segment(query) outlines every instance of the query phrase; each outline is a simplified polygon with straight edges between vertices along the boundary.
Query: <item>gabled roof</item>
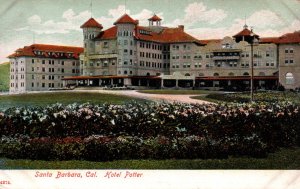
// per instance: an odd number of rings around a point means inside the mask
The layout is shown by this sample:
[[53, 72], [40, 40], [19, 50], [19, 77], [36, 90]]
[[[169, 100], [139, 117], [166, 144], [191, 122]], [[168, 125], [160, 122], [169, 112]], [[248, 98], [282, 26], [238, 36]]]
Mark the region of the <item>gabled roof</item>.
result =
[[109, 39], [113, 39], [117, 38], [117, 26], [114, 26], [104, 31], [100, 32], [100, 34], [95, 38], [96, 40], [99, 39], [104, 39], [102, 40]]
[[162, 19], [155, 14], [150, 18], [147, 20], [151, 21], [161, 21]]
[[234, 38], [238, 37], [245, 36], [251, 36], [251, 33], [253, 33], [253, 37], [254, 36], [258, 37], [258, 35], [254, 33], [250, 30], [246, 28], [244, 28], [244, 29], [232, 37], [236, 37]]
[[174, 43], [191, 42], [200, 43], [199, 40], [186, 33], [180, 28], [163, 28], [161, 32], [158, 33], [154, 32], [150, 32], [150, 34], [149, 35], [145, 34], [141, 34], [138, 30], [142, 29], [143, 30], [147, 29], [147, 27], [139, 27], [141, 26], [137, 27], [136, 38], [141, 40], [158, 42], [165, 43]]
[[119, 18], [114, 24], [114, 25], [119, 24], [127, 24], [125, 23], [129, 24], [133, 24], [135, 25], [139, 22], [138, 21], [131, 18], [128, 14], [125, 14]]
[[222, 39], [206, 39], [204, 40], [199, 40], [201, 44], [207, 45], [209, 43], [213, 42], [218, 43], [222, 41]]
[[[32, 45], [17, 49], [14, 53], [8, 56], [8, 58], [20, 57], [25, 56], [32, 57], [61, 58], [70, 58], [77, 59], [79, 58], [79, 54], [83, 52], [85, 50], [84, 49], [80, 47], [66, 46], [53, 45], [43, 44], [32, 44]], [[36, 52], [40, 52], [41, 53], [36, 53]]]
[[102, 29], [104, 27], [93, 18], [90, 18], [89, 20], [84, 23], [84, 24], [79, 27], [82, 28], [98, 28]]
[[276, 43], [274, 44], [278, 43], [279, 38], [277, 37], [263, 37], [259, 39], [259, 43]]
[[283, 43], [300, 43], [300, 31], [296, 31], [292, 33], [288, 33], [283, 35], [278, 38], [278, 43], [282, 44]]

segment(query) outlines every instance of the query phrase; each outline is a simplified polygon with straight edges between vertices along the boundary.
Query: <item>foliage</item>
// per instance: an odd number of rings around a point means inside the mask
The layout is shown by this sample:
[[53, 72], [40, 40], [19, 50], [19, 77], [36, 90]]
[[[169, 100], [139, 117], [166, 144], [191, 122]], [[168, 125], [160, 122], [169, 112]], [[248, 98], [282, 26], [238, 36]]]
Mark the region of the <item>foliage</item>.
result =
[[8, 91], [9, 89], [9, 73], [10, 65], [7, 61], [7, 63], [4, 63], [0, 64], [0, 92], [3, 91]]
[[25, 107], [42, 106], [46, 106], [50, 104], [59, 103], [63, 104], [82, 103], [89, 103], [96, 104], [109, 103], [120, 104], [134, 100], [141, 102], [146, 101], [131, 97], [120, 95], [105, 94], [101, 94], [96, 92], [85, 92], [69, 91], [67, 92], [48, 92], [38, 93], [24, 94], [6, 95], [0, 96], [0, 111], [8, 108], [15, 107]]
[[101, 105], [81, 104], [75, 104], [67, 105], [57, 104], [43, 108], [11, 108], [0, 114], [0, 133], [1, 137], [0, 148], [0, 155], [12, 158], [49, 159], [69, 160], [67, 159], [82, 159], [96, 161], [108, 161], [120, 159], [164, 159], [177, 158], [181, 159], [210, 158], [227, 158], [231, 155], [238, 156], [266, 157], [269, 152], [274, 152], [280, 147], [300, 146], [300, 134], [299, 123], [300, 117], [299, 106], [286, 102], [276, 103], [228, 104], [183, 104], [131, 103], [120, 105], [105, 104]]
[[[277, 102], [286, 101], [295, 103], [300, 104], [300, 93], [292, 92], [286, 92], [272, 91], [268, 92], [258, 92], [254, 93], [254, 100], [259, 103], [264, 102], [276, 103]], [[219, 101], [230, 102], [245, 103], [250, 101], [250, 93], [229, 93], [225, 94], [217, 93], [212, 93], [214, 94], [209, 94], [205, 97], [208, 99], [218, 100]]]

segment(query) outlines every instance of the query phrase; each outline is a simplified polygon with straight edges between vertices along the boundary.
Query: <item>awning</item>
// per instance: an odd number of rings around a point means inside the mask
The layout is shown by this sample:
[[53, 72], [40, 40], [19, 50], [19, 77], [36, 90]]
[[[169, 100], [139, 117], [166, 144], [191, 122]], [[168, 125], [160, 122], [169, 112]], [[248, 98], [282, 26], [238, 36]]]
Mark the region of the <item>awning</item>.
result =
[[[249, 80], [252, 78], [249, 76], [216, 76], [214, 77], [196, 77], [196, 80], [209, 80], [213, 81], [228, 80]], [[256, 80], [278, 80], [278, 76], [254, 76], [253, 79]]]

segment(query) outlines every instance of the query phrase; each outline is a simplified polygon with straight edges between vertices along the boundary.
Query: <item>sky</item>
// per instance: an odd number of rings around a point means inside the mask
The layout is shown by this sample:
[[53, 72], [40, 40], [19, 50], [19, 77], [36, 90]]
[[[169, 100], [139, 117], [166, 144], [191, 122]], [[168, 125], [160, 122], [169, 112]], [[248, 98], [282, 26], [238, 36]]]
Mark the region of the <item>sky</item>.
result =
[[175, 27], [179, 25], [185, 25], [185, 31], [191, 35], [199, 39], [220, 39], [226, 36], [232, 36], [242, 30], [245, 21], [248, 26], [253, 28], [254, 32], [262, 37], [270, 37], [283, 35], [283, 34], [300, 30], [300, 0], [0, 0], [0, 63], [9, 61], [6, 57], [17, 49], [35, 43], [82, 46], [83, 42], [83, 35], [80, 26], [92, 16], [107, 29], [112, 26], [117, 19], [125, 13], [129, 14], [131, 17], [140, 21], [140, 25], [148, 25], [148, 18], [156, 14], [162, 18], [162, 26]]

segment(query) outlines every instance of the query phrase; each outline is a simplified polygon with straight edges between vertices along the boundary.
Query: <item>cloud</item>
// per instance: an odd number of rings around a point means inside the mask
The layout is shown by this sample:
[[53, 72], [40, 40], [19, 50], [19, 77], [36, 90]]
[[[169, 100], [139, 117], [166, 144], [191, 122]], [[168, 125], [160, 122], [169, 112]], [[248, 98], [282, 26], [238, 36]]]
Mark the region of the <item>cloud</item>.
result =
[[28, 18], [27, 21], [28, 26], [21, 28], [16, 29], [16, 31], [24, 31], [29, 30], [34, 32], [38, 34], [52, 34], [59, 33], [64, 34], [68, 33], [73, 30], [77, 30], [80, 31], [79, 23], [84, 23], [90, 16], [91, 15], [89, 11], [84, 11], [77, 14], [71, 9], [66, 10], [62, 15], [62, 20], [64, 21], [56, 22], [52, 20], [48, 20], [43, 22], [40, 16], [38, 15], [34, 15]]
[[[275, 13], [269, 10], [260, 10], [255, 12], [246, 19], [248, 27], [253, 27], [255, 33], [263, 37], [277, 37], [282, 35], [286, 33], [292, 32], [300, 29], [300, 20], [295, 20], [290, 23], [284, 23], [283, 19]], [[245, 23], [245, 19], [237, 18], [233, 22], [230, 26], [226, 27], [219, 27], [215, 28], [211, 27], [201, 28], [187, 28], [187, 32], [200, 39], [210, 39], [217, 38], [221, 39], [227, 36], [232, 36], [241, 31]], [[178, 22], [178, 19], [173, 22]]]
[[206, 23], [211, 24], [211, 25], [219, 22], [223, 20], [227, 17], [227, 13], [224, 10], [220, 9], [209, 9], [201, 2], [195, 2], [190, 4], [184, 9], [185, 14], [183, 19], [175, 19], [172, 24], [173, 25], [185, 24], [187, 27], [192, 26], [195, 24], [203, 22]]
[[[113, 23], [123, 15], [125, 14], [125, 5], [119, 5], [117, 8], [108, 10], [108, 16], [103, 16], [97, 19], [104, 27], [105, 28], [111, 27]], [[151, 11], [147, 9], [144, 9], [139, 12], [135, 14], [131, 14], [131, 11], [127, 9], [126, 12], [126, 14], [130, 15], [133, 19], [135, 19], [139, 20], [139, 25], [148, 25], [148, 19], [153, 16], [154, 13]], [[156, 14], [163, 19], [163, 12]]]
[[[269, 10], [259, 10], [261, 11], [254, 12], [250, 17], [246, 19], [248, 25], [257, 28], [263, 28], [276, 27], [284, 25], [284, 23], [280, 16], [273, 12]], [[237, 19], [233, 22], [240, 24], [246, 22], [242, 19]]]

